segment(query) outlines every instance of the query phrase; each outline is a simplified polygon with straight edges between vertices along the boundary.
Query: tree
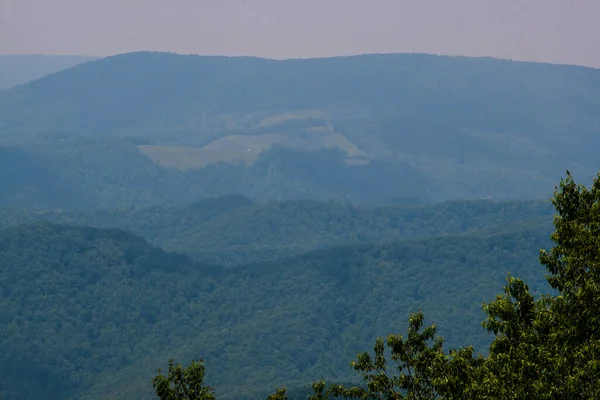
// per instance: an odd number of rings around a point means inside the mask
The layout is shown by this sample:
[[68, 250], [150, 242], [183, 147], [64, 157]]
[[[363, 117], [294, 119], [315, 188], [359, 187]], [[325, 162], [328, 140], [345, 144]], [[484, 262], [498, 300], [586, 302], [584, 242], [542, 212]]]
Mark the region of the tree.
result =
[[[487, 356], [476, 355], [472, 347], [444, 352], [442, 338], [436, 336], [436, 325], [423, 328], [424, 317], [421, 312], [410, 316], [407, 336], [389, 335], [386, 341], [380, 337], [375, 343], [373, 356], [368, 353], [359, 354], [351, 367], [362, 375], [364, 385], [346, 388], [342, 385], [328, 384], [323, 380], [315, 382], [310, 400], [324, 400], [332, 398], [399, 400], [462, 399], [599, 399], [600, 393], [600, 173], [590, 189], [575, 183], [569, 172], [556, 189], [552, 201], [557, 213], [554, 219], [555, 231], [551, 237], [555, 245], [550, 251], [540, 250], [540, 262], [548, 270], [547, 280], [556, 293], [534, 296], [525, 282], [509, 275], [502, 295], [483, 307], [486, 315], [483, 325], [494, 337]], [[198, 372], [186, 374], [179, 366], [172, 373], [170, 364], [169, 378], [158, 376], [153, 382], [161, 399], [213, 399], [212, 390], [202, 387], [203, 364], [194, 364]], [[187, 392], [170, 388], [169, 382], [176, 383], [175, 388], [195, 387], [194, 394], [203, 391], [207, 397], [176, 397]], [[286, 400], [286, 389], [279, 389], [269, 400]], [[190, 386], [190, 376], [196, 379]]]
[[591, 189], [575, 183], [569, 172], [556, 191], [552, 202], [557, 212], [554, 220], [555, 230], [551, 238], [556, 244], [550, 251], [541, 251], [540, 260], [549, 272], [547, 279], [552, 288], [558, 291], [557, 296], [543, 296], [535, 301], [524, 282], [510, 277], [504, 295], [485, 307], [488, 316], [483, 325], [495, 335], [486, 364], [490, 378], [489, 391], [498, 394], [503, 398], [523, 398], [532, 393], [536, 393], [537, 398], [552, 399], [579, 399], [600, 398], [600, 290], [600, 175], [595, 179]]
[[159, 368], [157, 371], [157, 376], [152, 379], [152, 383], [158, 397], [162, 400], [215, 400], [214, 392], [213, 388], [204, 385], [205, 367], [202, 360], [194, 361], [184, 369], [180, 364], [174, 365], [172, 358], [168, 363], [169, 368], [168, 375], [164, 376]]
[[[407, 337], [390, 334], [385, 342], [382, 338], [376, 339], [373, 358], [369, 353], [358, 354], [356, 361], [351, 363], [351, 367], [362, 375], [365, 385], [347, 388], [336, 384], [327, 385], [324, 379], [313, 384], [314, 393], [309, 400], [323, 400], [332, 398], [397, 400], [402, 399], [418, 400], [433, 399], [467, 399], [471, 392], [470, 386], [473, 381], [478, 367], [485, 360], [480, 356], [474, 356], [472, 347], [451, 351], [446, 355], [443, 350], [443, 338], [436, 336], [436, 326], [432, 325], [422, 329], [424, 320], [423, 314], [419, 311], [410, 317]], [[395, 369], [398, 374], [392, 374]]]
[[495, 335], [487, 357], [475, 356], [472, 347], [451, 351], [446, 355], [442, 349], [442, 338], [434, 339], [435, 327], [431, 325], [420, 334], [423, 318], [421, 313], [411, 316], [407, 338], [393, 335], [388, 336], [387, 345], [391, 352], [391, 360], [396, 363], [397, 375], [392, 375], [385, 356], [383, 339], [377, 339], [374, 349], [375, 357], [371, 358], [367, 353], [360, 354], [352, 367], [361, 373], [368, 387], [345, 388], [340, 385], [328, 385], [322, 380], [313, 385], [315, 395], [310, 399], [319, 400], [335, 397], [366, 399], [575, 399], [600, 398], [600, 292], [600, 175], [595, 179], [591, 189], [575, 183], [569, 172], [556, 189], [552, 202], [557, 212], [554, 220], [555, 230], [551, 238], [556, 244], [550, 251], [541, 250], [540, 261], [549, 273], [547, 280], [558, 295], [543, 295], [536, 299], [522, 280], [509, 276], [503, 294], [489, 304], [483, 305], [486, 316], [483, 326]]
[[287, 390], [284, 388], [278, 388], [276, 392], [268, 396], [267, 400], [287, 400]]

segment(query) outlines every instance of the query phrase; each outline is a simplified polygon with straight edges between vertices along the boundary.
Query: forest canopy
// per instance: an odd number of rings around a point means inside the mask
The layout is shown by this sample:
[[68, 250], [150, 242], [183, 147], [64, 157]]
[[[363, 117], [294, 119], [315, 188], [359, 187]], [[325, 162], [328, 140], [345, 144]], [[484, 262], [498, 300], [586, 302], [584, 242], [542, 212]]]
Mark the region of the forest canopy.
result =
[[[540, 263], [548, 270], [547, 281], [556, 293], [534, 297], [525, 281], [509, 275], [503, 293], [493, 301], [484, 305], [485, 317], [483, 327], [495, 336], [486, 355], [477, 354], [472, 346], [444, 351], [442, 338], [436, 335], [436, 325], [425, 326], [423, 313], [419, 312], [410, 316], [407, 335], [391, 335], [376, 340], [372, 353], [360, 353], [350, 366], [362, 376], [363, 384], [350, 387], [320, 380], [312, 384], [313, 392], [309, 400], [320, 400], [332, 398], [367, 399], [583, 399], [600, 398], [600, 263], [600, 174], [589, 189], [575, 182], [569, 172], [554, 194], [553, 203], [557, 213], [554, 220], [555, 230], [551, 238], [555, 245], [549, 251], [540, 250]], [[213, 389], [203, 383], [205, 370], [201, 359], [184, 368], [170, 361], [167, 377], [159, 371], [152, 383], [160, 400], [186, 399], [214, 399]], [[268, 400], [287, 400], [286, 389], [281, 387]]]

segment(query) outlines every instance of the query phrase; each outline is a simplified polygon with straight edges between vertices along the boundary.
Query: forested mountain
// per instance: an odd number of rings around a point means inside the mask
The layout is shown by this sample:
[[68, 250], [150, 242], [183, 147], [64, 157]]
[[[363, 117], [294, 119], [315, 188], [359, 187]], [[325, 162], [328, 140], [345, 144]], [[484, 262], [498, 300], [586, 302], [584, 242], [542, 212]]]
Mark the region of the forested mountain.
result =
[[41, 155], [35, 154], [16, 147], [0, 147], [0, 204], [14, 207], [37, 208], [43, 208], [49, 205], [64, 208], [80, 208], [80, 205], [89, 203], [89, 197], [60, 172], [54, 165]]
[[204, 356], [210, 369], [209, 380], [224, 398], [255, 398], [278, 384], [299, 385], [319, 375], [344, 380], [351, 372], [339, 369], [340, 360], [349, 360], [380, 333], [403, 330], [406, 314], [421, 309], [437, 323], [450, 344], [481, 344], [480, 302], [497, 294], [508, 271], [533, 283], [535, 291], [544, 289], [537, 261], [538, 249], [547, 245], [551, 225], [546, 222], [512, 226], [510, 230], [394, 243], [334, 247], [288, 259], [229, 270], [195, 263], [187, 257], [165, 253], [145, 243], [143, 239], [122, 231], [41, 224], [19, 226], [0, 232], [0, 338], [3, 398], [107, 398], [144, 398], [153, 369], [171, 355], [186, 359]]
[[95, 59], [95, 57], [81, 56], [55, 55], [0, 55], [0, 90], [6, 89], [11, 87], [29, 82], [58, 71], [69, 68], [78, 64]]
[[[75, 190], [91, 194], [79, 204], [86, 207], [113, 207], [137, 205], [186, 204], [204, 196], [241, 193], [258, 201], [285, 200], [302, 198], [382, 204], [397, 199], [428, 201], [471, 198], [541, 198], [551, 192], [556, 177], [568, 169], [587, 179], [598, 170], [596, 151], [600, 146], [600, 130], [596, 110], [600, 108], [600, 71], [588, 68], [500, 60], [409, 54], [376, 55], [280, 61], [246, 57], [206, 57], [144, 52], [119, 55], [89, 62], [0, 93], [0, 144], [19, 146], [46, 157]], [[48, 202], [42, 208], [57, 207], [56, 203]]]
[[101, 228], [118, 228], [134, 232], [166, 250], [186, 253], [201, 261], [230, 266], [273, 260], [327, 247], [352, 243], [372, 243], [391, 240], [423, 238], [463, 233], [525, 221], [551, 221], [552, 212], [550, 203], [545, 201], [518, 201], [496, 202], [491, 201], [447, 202], [429, 205], [373, 207], [331, 202], [322, 202], [305, 200], [256, 204], [242, 196], [224, 196], [204, 199], [185, 207], [156, 207], [133, 209], [71, 211], [65, 210], [34, 211], [15, 208], [0, 208], [0, 228], [31, 222], [42, 221], [90, 226]]
[[[553, 211], [548, 199], [557, 180], [567, 168], [585, 181], [599, 170], [600, 126], [600, 70], [570, 66], [413, 54], [394, 54], [279, 61], [248, 57], [207, 57], [141, 52], [93, 60], [0, 92], [0, 399], [43, 398], [53, 400], [124, 398], [153, 398], [149, 379], [169, 357], [184, 361], [205, 358], [208, 383], [216, 387], [220, 399], [257, 399], [282, 384], [300, 394], [311, 380], [353, 381], [352, 370], [339, 368], [383, 334], [405, 330], [408, 313], [422, 309], [452, 347], [473, 344], [484, 350], [489, 338], [481, 330], [481, 303], [500, 292], [507, 273], [526, 279], [535, 295], [549, 290], [538, 261], [540, 247], [548, 247]], [[582, 238], [596, 245], [588, 220], [600, 191], [589, 192], [569, 180], [569, 209], [557, 210], [569, 217], [580, 213]]]

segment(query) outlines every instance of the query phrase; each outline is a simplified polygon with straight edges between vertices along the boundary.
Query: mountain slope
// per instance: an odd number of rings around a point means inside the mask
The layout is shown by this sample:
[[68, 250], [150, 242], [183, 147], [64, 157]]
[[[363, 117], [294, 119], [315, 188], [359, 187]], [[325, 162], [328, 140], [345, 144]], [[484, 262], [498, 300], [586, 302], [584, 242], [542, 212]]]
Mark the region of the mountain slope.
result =
[[528, 279], [535, 291], [546, 290], [537, 258], [539, 248], [547, 245], [550, 226], [545, 222], [514, 227], [503, 233], [469, 235], [374, 245], [354, 245], [328, 249], [285, 260], [226, 271], [196, 264], [185, 257], [168, 254], [123, 231], [50, 225], [25, 225], [0, 232], [0, 349], [3, 398], [151, 398], [148, 381], [154, 370], [172, 356], [180, 360], [205, 357], [209, 373], [208, 382], [215, 385], [223, 398], [255, 398], [279, 384], [299, 385], [322, 376], [347, 380], [351, 371], [340, 371], [338, 366], [369, 345], [375, 336], [403, 330], [408, 313], [422, 308], [430, 321], [436, 321], [451, 346], [486, 343], [486, 335], [482, 332], [480, 304], [498, 294], [507, 272]]
[[274, 260], [328, 247], [353, 243], [372, 243], [384, 241], [433, 237], [477, 231], [523, 221], [540, 220], [551, 221], [552, 215], [551, 203], [542, 201], [526, 201], [496, 202], [488, 201], [452, 202], [415, 206], [368, 207], [342, 203], [310, 201], [294, 201], [257, 204], [242, 196], [224, 196], [204, 199], [185, 207], [154, 207], [150, 208], [84, 211], [45, 210], [41, 212], [0, 207], [0, 228], [28, 222], [43, 221], [128, 230], [142, 236], [151, 243], [167, 250], [185, 253], [205, 262], [229, 266]]
[[[140, 178], [161, 184], [145, 191], [149, 199], [173, 202], [195, 190], [208, 194], [242, 193], [259, 200], [310, 198], [381, 202], [400, 196], [432, 201], [463, 198], [540, 198], [552, 190], [555, 178], [567, 169], [581, 177], [592, 177], [599, 168], [595, 150], [600, 147], [600, 124], [596, 110], [600, 109], [600, 69], [483, 59], [407, 54], [374, 55], [281, 61], [244, 57], [205, 57], [158, 53], [130, 53], [94, 61], [0, 93], [0, 140], [30, 145], [35, 135], [50, 152], [59, 137], [71, 146], [79, 175], [95, 179], [85, 183], [111, 206], [137, 204], [141, 190], [130, 190]], [[97, 146], [102, 155], [97, 163], [80, 154], [82, 137], [92, 136], [97, 140], [123, 140], [117, 145]], [[114, 166], [102, 160], [121, 150], [132, 155]], [[114, 179], [115, 174], [132, 175], [130, 179]]]
[[[149, 246], [140, 238], [123, 231], [94, 229], [42, 224], [24, 226], [0, 233], [0, 254], [1, 332], [2, 376], [3, 398], [66, 398], [76, 391], [93, 383], [109, 370], [121, 368], [144, 356], [133, 341], [146, 337], [145, 329], [151, 328], [157, 339], [169, 340], [168, 327], [154, 324], [165, 306], [172, 313], [175, 302], [163, 305], [146, 303], [169, 295], [171, 290], [181, 290], [187, 293], [190, 289], [183, 279], [191, 270], [200, 278], [204, 273], [185, 256], [170, 255]], [[145, 290], [153, 293], [149, 298], [144, 295]], [[162, 282], [169, 279], [169, 290]], [[120, 289], [110, 294], [116, 284]]]
[[[554, 130], [564, 128], [553, 124], [585, 124], [593, 118], [594, 107], [598, 104], [597, 88], [600, 83], [600, 71], [589, 68], [485, 59], [402, 54], [392, 55], [372, 55], [318, 59], [278, 61], [246, 57], [233, 58], [188, 56], [160, 53], [131, 53], [106, 58], [64, 71], [28, 85], [3, 93], [0, 104], [7, 110], [21, 111], [11, 115], [4, 123], [8, 126], [20, 124], [48, 132], [122, 132], [139, 129], [176, 128], [174, 118], [182, 117], [192, 123], [197, 116], [191, 111], [242, 114], [283, 110], [323, 109], [329, 111], [346, 107], [359, 107], [366, 112], [385, 114], [393, 112], [396, 119], [405, 119], [410, 122], [417, 118], [428, 125], [452, 123], [452, 128], [484, 128], [491, 125], [498, 133], [544, 125]], [[41, 118], [29, 121], [21, 120], [32, 111], [49, 118], [49, 125], [39, 126]], [[20, 110], [14, 102], [18, 98], [27, 99], [32, 109]], [[158, 117], [165, 121], [159, 125], [152, 120]], [[529, 132], [529, 136], [543, 135], [543, 132]], [[399, 139], [398, 135], [391, 133], [389, 140]], [[434, 112], [435, 121], [427, 120]], [[272, 124], [278, 119], [262, 122]], [[112, 115], [109, 120], [102, 115]], [[577, 115], [577, 121], [569, 120]]]
[[549, 203], [540, 201], [520, 202], [493, 202], [489, 201], [451, 202], [418, 206], [368, 207], [340, 203], [307, 201], [289, 201], [239, 208], [210, 220], [201, 225], [181, 230], [161, 243], [164, 248], [189, 254], [201, 260], [227, 265], [239, 265], [244, 263], [270, 261], [285, 256], [298, 255], [312, 250], [352, 243], [372, 243], [405, 239], [426, 238], [465, 233], [521, 221], [538, 220], [551, 221], [552, 210]]
[[7, 206], [30, 208], [81, 208], [81, 204], [86, 202], [87, 196], [69, 181], [64, 175], [42, 156], [17, 148], [0, 146], [0, 204]]
[[90, 61], [95, 59], [95, 57], [81, 56], [47, 55], [0, 55], [0, 91], [11, 87], [33, 81], [61, 70], [66, 69], [85, 62]]

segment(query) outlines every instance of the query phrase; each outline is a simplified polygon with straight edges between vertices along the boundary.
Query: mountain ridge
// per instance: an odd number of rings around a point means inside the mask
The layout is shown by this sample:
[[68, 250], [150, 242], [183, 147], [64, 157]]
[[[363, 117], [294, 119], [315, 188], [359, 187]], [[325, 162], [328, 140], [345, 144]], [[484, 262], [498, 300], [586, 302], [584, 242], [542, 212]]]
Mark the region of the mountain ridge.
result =
[[301, 200], [259, 204], [241, 196], [224, 196], [200, 200], [184, 207], [154, 207], [138, 209], [97, 210], [54, 210], [38, 211], [9, 208], [0, 208], [0, 228], [41, 221], [100, 228], [116, 228], [131, 231], [166, 250], [188, 254], [201, 261], [233, 267], [254, 262], [268, 262], [278, 258], [299, 255], [306, 252], [338, 245], [353, 243], [372, 243], [413, 238], [429, 238], [479, 231], [539, 218], [550, 222], [552, 217], [551, 204], [545, 201], [519, 201], [496, 202], [485, 200], [406, 206], [401, 205], [372, 207], [344, 203]]
[[[245, 57], [188, 56], [143, 52], [119, 55], [89, 62], [0, 93], [0, 141], [49, 155], [60, 164], [69, 164], [64, 174], [86, 179], [84, 191], [96, 192], [95, 199], [109, 207], [154, 201], [167, 202], [209, 194], [241, 193], [261, 201], [302, 198], [339, 199], [365, 202], [411, 196], [427, 201], [483, 197], [520, 199], [542, 197], [552, 190], [555, 178], [568, 170], [587, 179], [593, 177], [599, 168], [595, 149], [600, 148], [600, 124], [596, 110], [600, 108], [600, 69], [489, 59], [406, 54], [371, 55], [282, 61]], [[135, 191], [130, 190], [139, 181], [154, 182]], [[126, 159], [114, 160], [121, 152]]]
[[79, 64], [96, 59], [96, 57], [89, 56], [69, 55], [52, 55], [30, 54], [22, 54], [4, 55], [0, 54], [0, 91], [4, 90], [36, 80], [48, 75], [64, 69], [67, 69]]

